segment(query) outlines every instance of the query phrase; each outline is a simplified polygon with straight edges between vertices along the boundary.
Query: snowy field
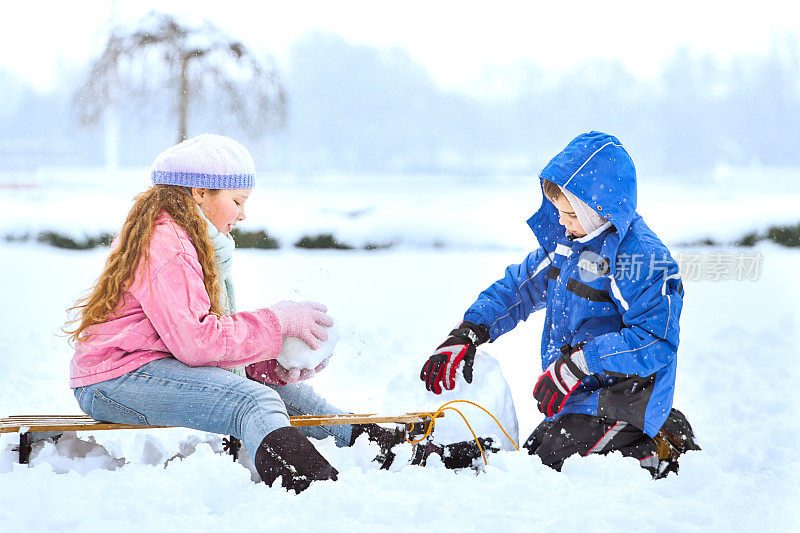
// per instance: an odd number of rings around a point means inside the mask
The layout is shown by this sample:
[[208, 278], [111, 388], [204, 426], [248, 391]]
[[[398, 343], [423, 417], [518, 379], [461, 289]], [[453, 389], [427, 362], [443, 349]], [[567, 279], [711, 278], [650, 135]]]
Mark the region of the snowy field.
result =
[[[504, 451], [490, 457], [484, 473], [450, 471], [435, 462], [423, 468], [397, 462], [388, 473], [369, 461], [377, 450], [362, 440], [351, 449], [337, 449], [329, 438], [317, 447], [340, 471], [339, 482], [317, 483], [299, 496], [252, 482], [250, 472], [220, 453], [220, 436], [179, 429], [85, 433], [36, 446], [31, 467], [16, 464], [16, 435], [0, 436], [0, 529], [6, 531], [105, 530], [227, 531], [290, 529], [301, 531], [549, 531], [798, 531], [800, 462], [796, 449], [800, 440], [800, 362], [798, 358], [800, 250], [763, 244], [751, 249], [677, 249], [672, 252], [700, 258], [705, 270], [686, 280], [675, 406], [686, 413], [704, 450], [682, 457], [680, 475], [655, 482], [631, 460], [617, 455], [569, 460], [558, 474], [521, 452]], [[342, 338], [330, 365], [310, 383], [343, 410], [388, 413], [437, 408], [444, 400], [472, 394], [458, 389], [445, 398], [428, 394], [418, 376], [420, 366], [486, 284], [499, 277], [507, 263], [520, 261], [535, 241], [523, 221], [539, 203], [536, 187], [504, 179], [492, 185], [440, 183], [415, 196], [397, 182], [355, 190], [333, 180], [314, 186], [289, 180], [258, 189], [250, 200], [247, 229], [266, 227], [287, 242], [304, 232], [330, 230], [356, 244], [406, 235], [405, 246], [374, 252], [239, 250], [234, 267], [240, 308], [263, 307], [283, 298], [312, 298], [325, 302], [341, 326]], [[4, 305], [0, 311], [0, 415], [80, 412], [66, 382], [71, 350], [58, 334], [66, 308], [99, 274], [107, 249], [71, 253], [40, 245], [0, 243]], [[797, 222], [798, 187], [778, 192], [746, 187], [714, 195], [711, 187], [686, 200], [645, 187], [641, 196], [645, 218], [672, 243], [708, 236], [731, 238], [767, 223]], [[125, 197], [102, 188], [92, 194], [44, 184], [37, 188], [0, 191], [0, 232], [63, 228], [77, 232], [116, 231], [135, 188]], [[536, 315], [485, 349], [498, 362], [513, 394], [522, 441], [541, 419], [530, 392], [540, 371], [538, 349], [543, 317]], [[726, 257], [734, 264], [742, 258], [759, 261], [741, 280], [708, 274]], [[464, 409], [471, 423], [487, 424], [478, 411]], [[441, 429], [444, 435], [460, 422], [450, 413]], [[445, 243], [441, 250], [418, 245]]]
[[[365, 177], [329, 176], [313, 177], [261, 176], [247, 206], [248, 219], [243, 229], [265, 230], [288, 248], [302, 236], [332, 233], [341, 241], [359, 248], [367, 243], [412, 248], [528, 249], [533, 236], [524, 222], [540, 206], [541, 198], [538, 180], [527, 177], [387, 176]], [[750, 231], [762, 230], [772, 224], [796, 224], [800, 202], [800, 169], [720, 169], [698, 183], [648, 175], [639, 179], [639, 211], [655, 231], [668, 243], [688, 243], [711, 237], [717, 242], [735, 241]], [[125, 170], [113, 173], [104, 170], [55, 168], [31, 173], [0, 173], [0, 237], [54, 231], [72, 236], [77, 240], [118, 231], [136, 194], [150, 186], [148, 169]]]

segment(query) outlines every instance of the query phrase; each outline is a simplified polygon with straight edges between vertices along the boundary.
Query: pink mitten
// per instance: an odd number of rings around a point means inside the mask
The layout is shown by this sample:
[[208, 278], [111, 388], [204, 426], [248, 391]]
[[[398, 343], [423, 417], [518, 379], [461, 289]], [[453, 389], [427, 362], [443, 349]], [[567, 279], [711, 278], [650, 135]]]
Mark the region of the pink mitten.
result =
[[275, 370], [277, 377], [287, 383], [294, 383], [306, 380], [314, 377], [316, 373], [324, 369], [328, 364], [330, 358], [326, 358], [313, 369], [304, 369], [296, 368], [286, 369], [278, 363]]
[[271, 359], [257, 362], [246, 366], [246, 374], [255, 380], [265, 384], [284, 385], [301, 381], [314, 377], [316, 373], [324, 369], [328, 364], [330, 358], [326, 358], [313, 369], [300, 369], [298, 368], [286, 369], [278, 363], [276, 359]]
[[284, 385], [288, 382], [280, 378], [277, 369], [279, 368], [285, 372], [285, 369], [279, 365], [276, 359], [270, 359], [257, 362], [246, 366], [245, 370], [248, 376], [254, 380], [266, 384]]
[[324, 328], [333, 326], [333, 322], [330, 316], [326, 314], [327, 308], [321, 303], [307, 301], [305, 302], [281, 301], [268, 308], [277, 316], [281, 329], [282, 337], [297, 337], [304, 341], [311, 349], [316, 349], [320, 346], [320, 342], [327, 340], [328, 336]]

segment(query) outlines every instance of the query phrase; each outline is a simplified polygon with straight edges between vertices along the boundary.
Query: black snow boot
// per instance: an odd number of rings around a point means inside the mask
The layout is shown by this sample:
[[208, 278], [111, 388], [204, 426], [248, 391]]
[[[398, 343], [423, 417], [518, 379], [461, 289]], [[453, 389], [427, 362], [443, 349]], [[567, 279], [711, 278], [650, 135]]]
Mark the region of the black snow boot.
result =
[[697, 442], [691, 426], [683, 413], [674, 408], [658, 433], [653, 439], [657, 447], [659, 462], [657, 470], [653, 475], [654, 480], [666, 477], [670, 472], [678, 473], [679, 466], [678, 462], [679, 456], [688, 451], [701, 449]]
[[338, 472], [317, 450], [304, 434], [298, 429], [294, 427], [282, 427], [270, 433], [263, 439], [255, 455], [255, 468], [265, 483], [272, 486], [276, 479], [280, 477], [282, 486], [287, 490], [293, 490], [298, 494], [307, 488], [313, 481], [328, 480], [336, 480]]
[[[474, 440], [457, 442], [452, 444], [440, 445], [429, 440], [417, 445], [412, 456], [411, 464], [424, 466], [431, 454], [435, 454], [439, 455], [445, 467], [449, 469], [458, 469], [472, 467], [476, 459], [482, 458], [480, 449]], [[499, 452], [499, 448], [491, 437], [477, 437], [485, 454]]]
[[370, 442], [377, 443], [380, 449], [380, 453], [372, 460], [380, 465], [380, 469], [389, 469], [396, 456], [392, 450], [393, 447], [406, 442], [406, 431], [401, 425], [393, 429], [388, 429], [376, 424], [356, 424], [352, 426], [352, 435], [350, 445], [352, 446], [362, 434], [366, 434]]

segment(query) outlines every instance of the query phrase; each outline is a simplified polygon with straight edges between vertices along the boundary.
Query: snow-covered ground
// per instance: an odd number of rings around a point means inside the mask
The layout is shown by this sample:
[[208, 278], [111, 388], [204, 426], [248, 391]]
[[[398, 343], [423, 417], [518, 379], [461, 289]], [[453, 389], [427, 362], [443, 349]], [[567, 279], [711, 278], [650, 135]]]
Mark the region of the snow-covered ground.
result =
[[[337, 449], [330, 440], [317, 443], [320, 450], [341, 472], [338, 482], [318, 483], [299, 496], [252, 482], [249, 471], [218, 453], [221, 437], [182, 429], [83, 433], [38, 447], [30, 468], [16, 464], [16, 435], [0, 436], [0, 528], [5, 531], [70, 530], [236, 530], [253, 529], [338, 530], [527, 531], [683, 530], [791, 531], [800, 519], [800, 460], [796, 451], [800, 438], [800, 362], [796, 348], [800, 318], [800, 289], [793, 280], [800, 271], [800, 251], [764, 244], [752, 249], [672, 249], [716, 267], [687, 280], [675, 405], [687, 414], [704, 449], [682, 457], [680, 475], [655, 482], [631, 460], [617, 455], [569, 460], [558, 474], [523, 453], [505, 451], [490, 457], [485, 473], [453, 472], [433, 463], [424, 468], [397, 463], [389, 473], [369, 461], [375, 451], [364, 441], [349, 449]], [[344, 410], [390, 413], [437, 408], [445, 399], [428, 394], [418, 378], [420, 366], [477, 295], [508, 263], [519, 261], [534, 242], [523, 221], [539, 201], [535, 187], [507, 180], [493, 186], [440, 184], [416, 199], [398, 183], [356, 191], [331, 181], [316, 185], [286, 182], [257, 190], [249, 203], [250, 228], [263, 225], [289, 242], [294, 233], [332, 229], [346, 239], [378, 240], [397, 234], [419, 236], [419, 243], [441, 240], [450, 246], [438, 250], [407, 246], [374, 252], [239, 250], [234, 267], [240, 307], [261, 307], [283, 298], [311, 298], [326, 302], [343, 335], [329, 366], [311, 384]], [[67, 383], [70, 350], [58, 331], [66, 308], [98, 275], [107, 251], [70, 252], [32, 244], [0, 243], [3, 305], [0, 314], [0, 415], [79, 412]], [[674, 242], [702, 236], [728, 237], [735, 220], [738, 229], [758, 229], [764, 222], [797, 221], [785, 213], [800, 191], [692, 195], [688, 208], [677, 195], [658, 195], [643, 188], [642, 210], [653, 227]], [[77, 231], [115, 231], [131, 195], [116, 201], [110, 191], [82, 192], [44, 187], [0, 193], [0, 235], [10, 229], [71, 228]], [[538, 349], [543, 317], [535, 316], [485, 349], [500, 365], [515, 400], [521, 440], [542, 420], [530, 393], [539, 371]], [[758, 266], [743, 279], [717, 280], [721, 257], [736, 262], [743, 258]], [[480, 412], [464, 409], [471, 422], [486, 424]], [[457, 416], [448, 414], [447, 424], [457, 424]]]

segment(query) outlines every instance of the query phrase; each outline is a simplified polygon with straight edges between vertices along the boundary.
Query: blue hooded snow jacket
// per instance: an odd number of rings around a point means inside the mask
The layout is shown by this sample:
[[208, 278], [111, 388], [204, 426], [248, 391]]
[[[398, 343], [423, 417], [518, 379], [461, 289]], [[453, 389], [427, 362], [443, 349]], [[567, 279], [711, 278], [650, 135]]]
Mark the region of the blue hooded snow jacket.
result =
[[542, 207], [527, 221], [541, 246], [521, 263], [507, 267], [504, 277], [483, 291], [465, 314], [464, 319], [488, 327], [491, 340], [496, 339], [537, 310], [545, 308], [546, 314], [541, 346], [542, 370], [561, 355], [562, 345], [584, 342], [583, 349], [590, 374], [570, 397], [564, 407], [553, 419], [568, 413], [581, 413], [630, 422], [652, 437], [658, 432], [671, 410], [676, 372], [676, 354], [679, 342], [679, 320], [682, 307], [683, 289], [678, 266], [665, 246], [636, 212], [636, 176], [633, 162], [618, 138], [594, 131], [577, 137], [542, 170], [541, 177], [560, 185], [583, 201], [609, 222], [584, 238], [567, 237], [565, 229], [558, 221], [558, 210], [543, 196]]

